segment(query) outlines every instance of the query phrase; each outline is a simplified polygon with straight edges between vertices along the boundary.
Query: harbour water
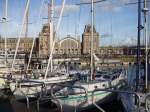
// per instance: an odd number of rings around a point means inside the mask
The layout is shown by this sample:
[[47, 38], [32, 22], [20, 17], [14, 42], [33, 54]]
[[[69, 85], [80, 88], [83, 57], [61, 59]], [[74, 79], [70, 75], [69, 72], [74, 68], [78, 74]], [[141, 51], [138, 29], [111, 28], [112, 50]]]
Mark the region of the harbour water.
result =
[[[35, 102], [30, 104], [30, 109], [29, 111], [26, 107], [25, 101], [16, 102], [15, 100], [13, 101], [10, 100], [12, 99], [0, 99], [0, 111], [3, 112], [30, 112], [28, 111], [33, 112], [37, 112], [36, 104]], [[104, 104], [100, 106], [107, 112], [124, 112], [122, 103], [121, 102], [121, 101], [114, 100], [112, 101], [107, 104]], [[56, 106], [51, 104], [52, 103], [46, 102], [44, 104], [43, 102], [40, 106], [40, 112], [59, 112], [56, 108]], [[100, 111], [96, 108], [91, 108], [93, 109], [81, 111], [84, 112], [98, 112]]]

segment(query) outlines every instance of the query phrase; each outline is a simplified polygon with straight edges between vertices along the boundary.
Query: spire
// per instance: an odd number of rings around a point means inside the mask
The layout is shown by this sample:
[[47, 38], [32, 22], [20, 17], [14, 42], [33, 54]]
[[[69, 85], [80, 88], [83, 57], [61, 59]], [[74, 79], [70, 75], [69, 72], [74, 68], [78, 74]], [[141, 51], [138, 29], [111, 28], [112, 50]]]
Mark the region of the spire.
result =
[[[89, 24], [85, 25], [84, 33], [85, 32], [91, 33], [92, 27], [90, 24]], [[95, 25], [93, 25], [93, 32], [96, 33]]]

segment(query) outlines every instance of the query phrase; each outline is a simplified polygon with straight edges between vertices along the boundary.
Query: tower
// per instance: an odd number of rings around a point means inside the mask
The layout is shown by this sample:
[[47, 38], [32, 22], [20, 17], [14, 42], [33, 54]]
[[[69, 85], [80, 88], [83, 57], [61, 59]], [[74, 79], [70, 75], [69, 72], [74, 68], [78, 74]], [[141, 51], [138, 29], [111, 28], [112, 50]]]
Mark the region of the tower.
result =
[[48, 21], [47, 23], [43, 25], [43, 28], [40, 34], [39, 35], [39, 53], [40, 57], [48, 57], [52, 50], [53, 44], [53, 35], [54, 37], [53, 33], [54, 35], [53, 30], [53, 24], [52, 20], [53, 14], [53, 0], [52, 0], [51, 4], [48, 4]]
[[[84, 31], [82, 35], [82, 53], [85, 54], [90, 54], [91, 50], [91, 25], [85, 25]], [[99, 34], [100, 33], [96, 32], [95, 26], [94, 25], [93, 32], [94, 33], [93, 36], [94, 34], [93, 41], [93, 52], [97, 54], [98, 53], [99, 45]]]

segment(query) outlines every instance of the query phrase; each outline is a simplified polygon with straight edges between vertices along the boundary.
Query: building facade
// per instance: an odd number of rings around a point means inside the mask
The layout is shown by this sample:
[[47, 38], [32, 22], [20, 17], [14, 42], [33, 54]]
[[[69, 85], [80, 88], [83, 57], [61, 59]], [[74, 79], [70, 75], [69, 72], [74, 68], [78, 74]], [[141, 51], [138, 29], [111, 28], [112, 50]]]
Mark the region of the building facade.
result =
[[123, 47], [115, 47], [110, 46], [106, 47], [99, 47], [99, 51], [98, 55], [101, 56], [120, 56], [124, 54], [123, 49]]
[[49, 56], [49, 40], [50, 34], [49, 36], [50, 32], [50, 28], [48, 24], [45, 24], [42, 29], [42, 30], [39, 35], [39, 56], [41, 57], [45, 57]]
[[80, 55], [81, 53], [81, 45], [79, 37], [78, 39], [77, 39], [68, 35], [68, 36], [62, 39], [57, 42], [56, 42], [54, 54], [59, 55], [73, 55], [71, 56], [76, 55]]
[[[62, 39], [56, 41], [55, 44], [54, 48], [53, 55], [60, 56], [79, 56], [81, 55], [90, 56], [91, 50], [91, 25], [86, 25], [84, 29], [84, 31], [82, 35], [82, 42], [80, 42], [80, 38], [74, 37], [73, 37], [69, 35]], [[99, 57], [112, 56], [133, 55], [135, 56], [137, 52], [137, 50], [136, 46], [130, 46], [113, 47], [111, 46], [99, 47], [99, 35], [94, 26], [93, 48], [93, 52], [99, 56]], [[39, 35], [38, 39], [37, 37], [34, 45], [33, 53], [39, 55], [39, 57], [49, 57], [49, 55], [51, 51], [51, 46], [53, 40], [54, 42], [54, 33], [51, 38], [50, 35], [50, 25], [48, 24], [44, 24], [42, 30], [39, 34]], [[30, 37], [24, 37], [20, 38], [20, 41], [18, 49], [18, 53], [25, 53], [29, 54], [31, 50], [34, 38]], [[12, 51], [13, 53], [16, 49], [18, 38], [14, 38], [10, 37], [12, 38], [7, 38], [7, 51]], [[5, 45], [5, 38], [2, 38], [0, 35], [0, 52], [1, 50], [4, 55]], [[141, 55], [143, 55], [145, 54], [145, 50], [144, 46], [141, 46], [141, 52], [140, 50]]]
[[[82, 35], [82, 53], [85, 54], [90, 54], [91, 50], [91, 25], [86, 25], [84, 31]], [[93, 29], [93, 36], [94, 34], [93, 39], [93, 52], [97, 54], [99, 50], [99, 34], [100, 33], [96, 32], [95, 26]]]
[[[18, 52], [26, 53], [30, 53], [32, 46], [33, 42], [33, 38], [28, 38], [30, 37], [26, 38], [20, 38], [20, 44], [19, 42]], [[13, 53], [16, 49], [17, 44], [18, 40], [17, 36], [16, 38], [7, 38], [6, 42], [7, 41], [6, 45], [7, 49], [7, 51], [12, 51]], [[3, 51], [5, 50], [5, 40], [4, 38], [0, 38], [0, 50]], [[34, 50], [36, 47], [36, 51], [38, 51], [37, 46], [38, 42], [37, 37], [34, 45]]]
[[[66, 54], [73, 55], [77, 55], [81, 54], [81, 45], [79, 37], [78, 39], [77, 39], [68, 35], [68, 36], [60, 40], [55, 41], [54, 52], [53, 50], [53, 55], [68, 55]], [[51, 52], [51, 51], [52, 46], [50, 45], [54, 42], [50, 42], [53, 41], [54, 37], [54, 33], [52, 38], [51, 36], [50, 38], [50, 29], [49, 24], [45, 24], [42, 29], [42, 30], [39, 35], [39, 56], [42, 57], [48, 57]]]

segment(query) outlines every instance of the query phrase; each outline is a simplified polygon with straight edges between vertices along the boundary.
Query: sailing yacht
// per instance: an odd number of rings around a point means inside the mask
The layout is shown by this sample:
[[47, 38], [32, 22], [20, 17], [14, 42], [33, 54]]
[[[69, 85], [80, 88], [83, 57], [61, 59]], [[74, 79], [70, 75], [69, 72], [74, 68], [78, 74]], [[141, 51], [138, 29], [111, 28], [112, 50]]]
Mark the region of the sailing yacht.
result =
[[[43, 93], [43, 89], [44, 91], [45, 89], [47, 94], [50, 89], [51, 89], [51, 85], [54, 84], [58, 83], [61, 84], [72, 83], [73, 81], [73, 79], [66, 74], [53, 73], [49, 73], [49, 76], [45, 79], [41, 76], [40, 75], [42, 74], [39, 74], [39, 77], [34, 77], [27, 78], [23, 77], [23, 79], [21, 81], [17, 80], [16, 79], [14, 83], [14, 81], [10, 83], [10, 88], [11, 90], [15, 96], [17, 100], [22, 99], [24, 99], [27, 95], [29, 98], [34, 97], [38, 97], [41, 93], [42, 91]], [[35, 74], [38, 76], [37, 73]]]
[[109, 70], [106, 72], [101, 72], [100, 74], [96, 74], [94, 70], [93, 61], [93, 20], [94, 12], [93, 14], [94, 9], [93, 0], [92, 0], [91, 7], [92, 7], [91, 11], [92, 15], [91, 30], [91, 64], [90, 69], [88, 74], [78, 74], [80, 80], [74, 83], [75, 84], [71, 86], [65, 85], [54, 85], [57, 86], [64, 86], [65, 88], [58, 92], [54, 93], [53, 92], [53, 86], [51, 90], [51, 95], [54, 103], [58, 105], [61, 105], [63, 111], [68, 112], [75, 111], [79, 111], [87, 109], [93, 107], [93, 103], [100, 104], [105, 103], [109, 101], [113, 98], [115, 98], [111, 96], [114, 95], [114, 94], [110, 92], [100, 91], [96, 91], [96, 89], [117, 89], [121, 88], [125, 83], [124, 82], [126, 78], [125, 76], [126, 74], [126, 70], [120, 67]]
[[[45, 72], [43, 73], [42, 73], [37, 70], [31, 70], [36, 72], [31, 73], [28, 73], [29, 64], [31, 60], [32, 54], [34, 44], [34, 40], [33, 43], [32, 48], [31, 48], [29, 61], [27, 66], [27, 70], [25, 74], [20, 74], [24, 77], [21, 77], [21, 80], [15, 78], [15, 82], [13, 79], [12, 82], [10, 84], [10, 88], [11, 90], [18, 100], [23, 98], [23, 99], [27, 97], [36, 97], [43, 92], [43, 89], [46, 90], [46, 94], [51, 88], [51, 85], [54, 84], [58, 83], [61, 84], [68, 83], [72, 83], [76, 80], [73, 76], [72, 78], [68, 73], [61, 73], [53, 72], [52, 70], [52, 56], [55, 44], [55, 39], [50, 47], [50, 54], [47, 66], [46, 68], [43, 68]], [[50, 30], [50, 38], [53, 38], [53, 25], [52, 20], [49, 20]], [[63, 9], [60, 14], [60, 16], [58, 21], [59, 25], [58, 23], [56, 30], [57, 28], [57, 31], [60, 24], [61, 18], [63, 11]], [[52, 0], [51, 3], [51, 10], [53, 13], [53, 3], [54, 1]], [[27, 3], [26, 9], [28, 8], [27, 6], [29, 6], [29, 3]], [[51, 65], [49, 68], [50, 63]], [[48, 69], [51, 68], [51, 70]], [[53, 15], [52, 13], [51, 15]]]
[[[113, 100], [114, 93], [102, 91], [94, 91], [97, 89], [118, 89], [125, 85], [124, 81], [125, 79], [125, 70], [123, 69], [115, 69], [116, 72], [112, 71], [108, 71], [107, 73], [103, 74], [96, 75], [92, 78], [94, 79], [87, 82], [87, 80], [85, 79], [89, 78], [89, 74], [80, 76], [80, 81], [75, 82], [73, 86], [67, 86], [63, 89], [57, 93], [57, 91], [54, 95], [52, 91], [52, 95], [54, 99], [54, 103], [58, 103], [56, 101], [58, 100], [61, 105], [62, 105], [63, 111], [67, 112], [68, 111], [72, 111], [76, 110], [79, 111], [91, 108], [92, 106], [93, 108], [93, 102], [97, 104], [107, 103], [108, 102], [112, 100]], [[60, 86], [62, 85], [57, 85]]]
[[[0, 89], [4, 89], [7, 87], [7, 83], [6, 85], [5, 81], [3, 77], [3, 75], [8, 73], [10, 69], [9, 63], [7, 61], [8, 54], [6, 53], [8, 52], [7, 45], [7, 38], [5, 34], [4, 42], [5, 42], [4, 46], [5, 50], [0, 53], [1, 56], [0, 57], [3, 59], [1, 60], [0, 61]], [[4, 8], [5, 12], [5, 15], [2, 19], [4, 24], [4, 27], [7, 33], [7, 29], [8, 15], [8, 9], [7, 11], [8, 5], [8, 0], [5, 0], [5, 10]]]
[[[148, 46], [149, 48], [148, 41], [148, 37], [149, 39], [148, 33], [149, 29], [148, 28], [148, 10], [149, 12], [148, 5], [148, 1], [146, 0], [138, 0], [137, 4], [138, 8], [138, 29], [137, 42], [137, 46], [136, 69], [136, 75], [135, 73], [136, 78], [132, 78], [131, 81], [134, 82], [135, 80], [135, 84], [131, 84], [131, 88], [139, 95], [139, 104], [140, 105], [136, 106], [134, 100], [135, 99], [133, 95], [124, 95], [122, 99], [123, 105], [125, 109], [125, 111], [133, 111], [135, 110], [141, 112], [145, 112], [143, 111], [149, 112], [150, 110], [150, 82], [149, 75], [150, 77], [149, 68], [149, 56], [148, 51], [149, 53]], [[141, 31], [145, 32], [144, 33], [145, 45], [145, 49], [144, 62], [141, 62], [140, 52], [141, 48], [141, 44], [140, 46], [141, 40]], [[140, 26], [143, 26], [143, 29], [140, 28]], [[141, 5], [141, 4], [143, 4], [143, 10]], [[143, 19], [142, 16], [142, 11], [143, 13]], [[143, 21], [143, 22], [141, 21], [142, 19]], [[133, 72], [132, 75], [134, 74]], [[144, 68], [143, 66], [144, 64]]]

